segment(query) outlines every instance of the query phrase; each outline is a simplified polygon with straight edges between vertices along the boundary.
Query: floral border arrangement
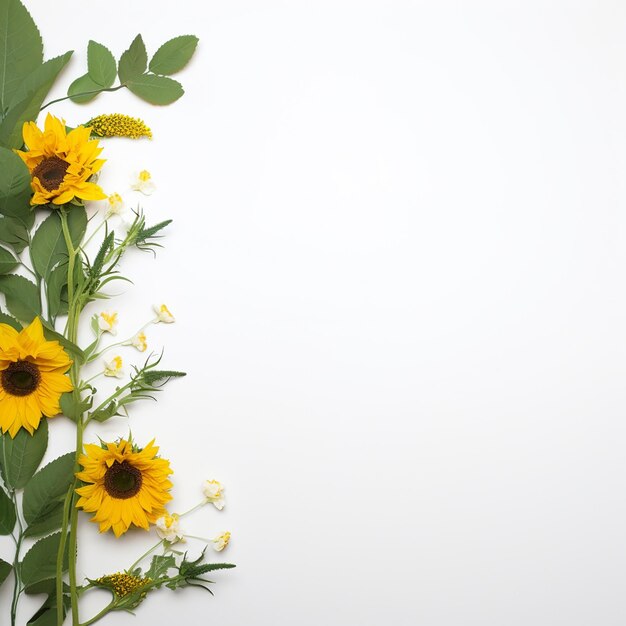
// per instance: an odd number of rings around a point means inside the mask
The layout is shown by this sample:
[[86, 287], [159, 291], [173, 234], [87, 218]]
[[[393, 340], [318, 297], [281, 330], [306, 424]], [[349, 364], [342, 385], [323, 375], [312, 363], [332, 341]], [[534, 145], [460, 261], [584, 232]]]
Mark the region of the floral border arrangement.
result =
[[[46, 101], [48, 93], [70, 61], [72, 52], [44, 61], [42, 39], [34, 21], [20, 0], [0, 0], [0, 290], [5, 302], [0, 321], [0, 535], [13, 537], [13, 559], [0, 561], [0, 583], [13, 579], [10, 622], [16, 626], [21, 594], [45, 594], [45, 602], [27, 622], [28, 626], [60, 626], [70, 614], [73, 626], [89, 626], [114, 611], [133, 611], [156, 590], [199, 586], [209, 590], [206, 574], [235, 565], [208, 561], [205, 550], [209, 545], [219, 552], [229, 544], [230, 532], [221, 533], [211, 540], [184, 534], [180, 519], [210, 503], [220, 511], [224, 506], [223, 487], [216, 479], [204, 482], [200, 502], [183, 515], [168, 511], [172, 471], [169, 460], [161, 457], [155, 442], [136, 442], [128, 433], [114, 441], [99, 441], [93, 427], [116, 416], [127, 416], [132, 403], [153, 398], [170, 381], [184, 376], [183, 372], [159, 368], [162, 356], [152, 354], [125, 374], [120, 348], [147, 352], [146, 329], [153, 323], [173, 323], [174, 317], [165, 304], [155, 305], [152, 319], [129, 338], [106, 344], [117, 331], [118, 314], [109, 310], [87, 316], [85, 306], [109, 298], [108, 285], [127, 280], [120, 272], [120, 261], [133, 249], [155, 251], [170, 220], [148, 226], [142, 208], [135, 209], [131, 220], [116, 226], [113, 217], [120, 214], [125, 204], [119, 193], [106, 193], [98, 183], [98, 175], [105, 163], [102, 144], [108, 137], [151, 138], [152, 134], [145, 122], [119, 113], [103, 114], [75, 126], [47, 111], [41, 127], [38, 123], [41, 112], [62, 102], [80, 104], [94, 100], [100, 93], [126, 89], [150, 104], [169, 105], [184, 95], [183, 87], [170, 76], [182, 70], [192, 58], [199, 39], [185, 34], [167, 41], [149, 58], [140, 34], [118, 60], [104, 45], [90, 40], [87, 49], [87, 72], [74, 80], [63, 98]], [[78, 521], [81, 509], [104, 532], [120, 538], [133, 529], [155, 530], [157, 544], [123, 570], [78, 580], [76, 563], [79, 548]], [[48, 420], [61, 414], [76, 425], [75, 448], [40, 468], [53, 427]], [[92, 589], [106, 589], [112, 599], [97, 615], [82, 619], [79, 600]], [[149, 195], [155, 189], [151, 176], [144, 169], [133, 183], [134, 192]], [[201, 539], [207, 544], [193, 556], [179, 548], [186, 538]], [[96, 386], [99, 376], [121, 379], [111, 393], [99, 392]], [[93, 336], [88, 346], [79, 345], [79, 328], [88, 325]], [[104, 365], [91, 377], [85, 375], [99, 363]], [[88, 425], [90, 442], [84, 441]]]

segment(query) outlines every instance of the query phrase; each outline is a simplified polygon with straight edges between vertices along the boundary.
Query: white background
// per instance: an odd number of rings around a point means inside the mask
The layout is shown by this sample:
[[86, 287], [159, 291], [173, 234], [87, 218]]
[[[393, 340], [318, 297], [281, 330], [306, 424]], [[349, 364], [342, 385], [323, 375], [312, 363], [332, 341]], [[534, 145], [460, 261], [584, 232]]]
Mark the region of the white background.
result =
[[[138, 253], [127, 258], [123, 271], [134, 280], [109, 307], [120, 312], [120, 337], [126, 337], [149, 318], [151, 303], [165, 301], [177, 317], [176, 325], [149, 328], [150, 348], [165, 349], [164, 365], [189, 371], [152, 403], [88, 432], [87, 441], [132, 433], [140, 443], [155, 437], [175, 470], [173, 510], [183, 511], [199, 501], [201, 480], [215, 476], [227, 486], [226, 510], [203, 509], [185, 521], [189, 533], [208, 537], [229, 528], [234, 538], [220, 559], [236, 562], [239, 569], [215, 575], [214, 598], [198, 590], [156, 593], [132, 615], [114, 615], [105, 624], [260, 626], [621, 626], [626, 618], [625, 385], [626, 363], [626, 5], [616, 0], [419, 2], [381, 0], [177, 2], [111, 0], [107, 3], [58, 0], [53, 3], [27, 2], [43, 33], [48, 58], [73, 47], [78, 51], [57, 92], [85, 70], [88, 38], [105, 43], [118, 58], [139, 30], [151, 52], [172, 35], [195, 33], [202, 39], [194, 62], [178, 76], [188, 93], [172, 107], [151, 107], [128, 93], [107, 94], [86, 107], [63, 103], [52, 108], [72, 126], [100, 112], [119, 111], [143, 117], [155, 132], [153, 142], [107, 141], [103, 188], [121, 193], [130, 207], [141, 200], [150, 221], [175, 218], [156, 260]], [[153, 535], [103, 536], [81, 515], [80, 574], [93, 577], [125, 567], [155, 540]], [[50, 459], [72, 447], [72, 428], [66, 419], [52, 420]], [[128, 191], [129, 176], [143, 167], [151, 170], [159, 190], [146, 199]], [[107, 600], [98, 594], [82, 608], [85, 619]], [[24, 600], [20, 619], [25, 623], [40, 601]], [[122, 352], [127, 364], [141, 362], [137, 352]], [[189, 539], [192, 554], [203, 544]]]

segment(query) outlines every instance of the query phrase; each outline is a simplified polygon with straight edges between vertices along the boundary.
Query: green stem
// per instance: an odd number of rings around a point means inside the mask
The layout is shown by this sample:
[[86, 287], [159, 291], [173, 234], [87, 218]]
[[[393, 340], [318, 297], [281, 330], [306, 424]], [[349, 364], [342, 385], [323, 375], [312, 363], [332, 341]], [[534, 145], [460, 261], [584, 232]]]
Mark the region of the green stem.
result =
[[64, 620], [63, 609], [63, 581], [62, 577], [64, 556], [67, 537], [67, 533], [70, 504], [73, 498], [73, 490], [75, 485], [73, 481], [71, 488], [67, 492], [64, 502], [62, 526], [61, 531], [59, 547], [57, 555], [55, 583], [56, 581], [57, 617], [57, 626], [61, 626]]
[[109, 88], [105, 88], [84, 92], [79, 93], [53, 100], [47, 103], [40, 108], [40, 112], [52, 105], [66, 100], [72, 98], [80, 97], [90, 95], [96, 95], [103, 92], [114, 92], [127, 86], [124, 84], [118, 85], [120, 86]]
[[19, 565], [20, 551], [23, 538], [23, 528], [19, 514], [15, 490], [11, 490], [11, 497], [15, 508], [18, 525], [18, 537], [16, 541], [15, 554], [13, 565], [14, 581], [14, 587], [11, 608], [11, 626], [15, 626], [16, 622], [17, 607], [18, 605], [20, 595], [22, 591]]
[[93, 624], [99, 620], [103, 617], [115, 607], [116, 601], [115, 596], [112, 601], [103, 609], [96, 615], [92, 618], [85, 622], [78, 626], [89, 626]]
[[[61, 215], [62, 228], [68, 252], [68, 318], [66, 330], [66, 336], [73, 343], [77, 343], [78, 324], [80, 309], [80, 300], [74, 289], [74, 270], [77, 253], [68, 227], [67, 209], [61, 208]], [[73, 626], [79, 626], [78, 588], [76, 574], [77, 537], [78, 510], [75, 505], [75, 495], [76, 481], [74, 481], [66, 498], [66, 505], [69, 499], [69, 526], [70, 530], [69, 545], [69, 573], [72, 620]], [[82, 414], [77, 420], [76, 447], [74, 473], [80, 472], [79, 459], [83, 449], [83, 437], [84, 423]], [[80, 401], [80, 388], [78, 383], [80, 376], [80, 364], [75, 360], [72, 365], [69, 373], [73, 388], [72, 394]], [[62, 622], [62, 589], [59, 596], [59, 579], [57, 579], [57, 619], [59, 626]], [[64, 519], [65, 528], [67, 528], [67, 510]], [[59, 564], [57, 559], [57, 574], [58, 572]], [[64, 553], [60, 552], [61, 559]], [[59, 613], [61, 617], [59, 622]]]
[[137, 559], [127, 570], [127, 572], [132, 573], [132, 572], [140, 562], [155, 550], [161, 545], [165, 542], [162, 540], [155, 545]]

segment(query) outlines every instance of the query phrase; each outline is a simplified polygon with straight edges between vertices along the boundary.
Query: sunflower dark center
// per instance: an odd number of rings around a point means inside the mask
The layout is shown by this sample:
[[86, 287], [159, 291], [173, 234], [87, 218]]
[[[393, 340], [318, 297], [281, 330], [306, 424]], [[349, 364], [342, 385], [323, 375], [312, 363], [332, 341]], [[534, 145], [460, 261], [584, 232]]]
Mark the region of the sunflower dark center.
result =
[[32, 178], [38, 178], [42, 186], [48, 191], [53, 191], [59, 188], [69, 167], [69, 163], [56, 156], [46, 158], [39, 163], [32, 172]]
[[107, 492], [111, 497], [119, 499], [127, 499], [137, 494], [141, 488], [142, 482], [142, 474], [139, 469], [130, 465], [127, 461], [119, 462], [115, 461], [111, 467], [107, 469], [104, 479], [104, 486]]
[[35, 364], [28, 361], [20, 360], [16, 362], [12, 362], [7, 369], [2, 371], [1, 382], [3, 389], [8, 393], [15, 396], [25, 396], [30, 394], [36, 390], [41, 380], [41, 375], [38, 368]]

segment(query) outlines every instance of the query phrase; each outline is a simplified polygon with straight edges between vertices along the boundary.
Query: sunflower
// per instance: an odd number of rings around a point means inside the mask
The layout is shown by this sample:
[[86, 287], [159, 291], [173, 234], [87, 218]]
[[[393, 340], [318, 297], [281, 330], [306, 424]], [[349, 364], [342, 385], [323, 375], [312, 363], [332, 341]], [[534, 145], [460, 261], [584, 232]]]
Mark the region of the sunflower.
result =
[[63, 121], [49, 114], [45, 121], [44, 131], [40, 130], [34, 122], [25, 122], [23, 128], [23, 138], [28, 151], [15, 150], [28, 167], [31, 174], [34, 194], [30, 204], [37, 205], [52, 203], [58, 205], [66, 204], [76, 197], [85, 200], [101, 200], [107, 197], [99, 186], [88, 180], [100, 170], [105, 161], [97, 158], [101, 151], [98, 140], [90, 140], [91, 129], [81, 126], [68, 132]]
[[39, 425], [42, 415], [53, 417], [60, 412], [59, 400], [62, 394], [71, 391], [73, 387], [68, 377], [64, 375], [69, 368], [72, 362], [57, 341], [48, 341], [44, 338], [42, 323], [38, 317], [28, 327], [19, 332], [7, 324], [0, 323], [0, 427], [3, 433], [8, 432], [12, 439], [23, 426], [31, 435]]
[[132, 524], [145, 530], [166, 512], [164, 505], [172, 498], [168, 490], [173, 486], [167, 476], [173, 473], [168, 460], [156, 457], [159, 449], [152, 440], [144, 449], [138, 448], [133, 442], [121, 439], [117, 442], [99, 445], [89, 444], [85, 445], [86, 454], [81, 455], [79, 459], [83, 471], [76, 473], [77, 478], [87, 484], [75, 490], [80, 497], [76, 506], [89, 513], [95, 513], [91, 520], [100, 525], [100, 532], [104, 532], [112, 528], [116, 538], [126, 532]]

